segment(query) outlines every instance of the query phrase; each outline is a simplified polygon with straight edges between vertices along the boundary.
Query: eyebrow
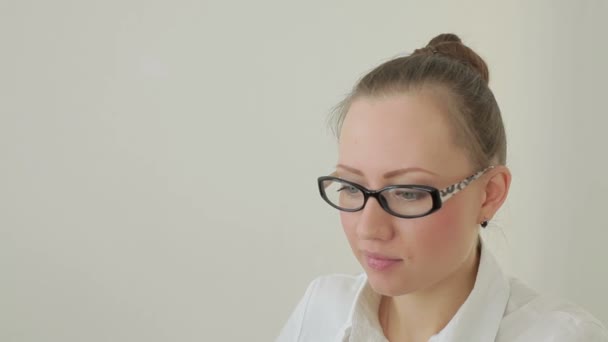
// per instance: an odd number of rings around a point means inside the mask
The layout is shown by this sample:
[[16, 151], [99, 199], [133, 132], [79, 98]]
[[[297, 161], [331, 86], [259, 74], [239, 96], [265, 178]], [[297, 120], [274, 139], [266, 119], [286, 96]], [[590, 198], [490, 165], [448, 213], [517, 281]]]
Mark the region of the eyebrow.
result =
[[[408, 168], [403, 168], [390, 171], [384, 174], [383, 178], [387, 179], [392, 178], [399, 175], [411, 172], [424, 172], [433, 175], [437, 176], [437, 174], [428, 170], [418, 167], [410, 167]], [[363, 172], [357, 169], [341, 164], [337, 164], [335, 168], [340, 168], [360, 176], [364, 176]]]

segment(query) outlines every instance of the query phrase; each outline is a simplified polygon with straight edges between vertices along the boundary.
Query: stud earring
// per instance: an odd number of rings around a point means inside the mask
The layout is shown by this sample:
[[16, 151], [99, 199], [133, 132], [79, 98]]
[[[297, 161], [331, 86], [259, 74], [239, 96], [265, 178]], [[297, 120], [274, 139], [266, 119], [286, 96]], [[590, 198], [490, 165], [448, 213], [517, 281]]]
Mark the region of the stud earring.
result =
[[481, 223], [481, 227], [483, 228], [486, 228], [488, 224], [488, 220], [487, 219], [483, 219], [485, 220]]

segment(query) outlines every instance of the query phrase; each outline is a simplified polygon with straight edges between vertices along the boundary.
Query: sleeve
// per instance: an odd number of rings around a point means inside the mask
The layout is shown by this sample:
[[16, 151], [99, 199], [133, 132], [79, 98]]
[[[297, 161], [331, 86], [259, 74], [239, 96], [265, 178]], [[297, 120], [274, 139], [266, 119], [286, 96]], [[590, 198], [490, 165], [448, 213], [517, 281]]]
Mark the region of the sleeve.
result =
[[300, 336], [305, 318], [309, 302], [315, 291], [318, 283], [318, 279], [316, 279], [310, 283], [304, 295], [300, 300], [296, 307], [289, 317], [286, 323], [283, 327], [278, 337], [274, 342], [298, 342]]

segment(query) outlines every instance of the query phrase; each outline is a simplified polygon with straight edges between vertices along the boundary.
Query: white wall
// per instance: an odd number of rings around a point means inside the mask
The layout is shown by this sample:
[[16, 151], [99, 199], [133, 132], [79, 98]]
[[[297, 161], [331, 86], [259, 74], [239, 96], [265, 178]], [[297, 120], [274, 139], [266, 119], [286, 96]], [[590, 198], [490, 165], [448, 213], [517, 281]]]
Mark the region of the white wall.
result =
[[335, 162], [335, 143], [325, 126], [326, 114], [364, 72], [390, 57], [422, 46], [438, 33], [454, 32], [485, 58], [491, 68], [491, 85], [503, 111], [508, 131], [510, 164], [514, 177], [510, 198], [488, 237], [506, 267], [540, 290], [557, 294], [579, 303], [608, 324], [607, 224], [604, 219], [608, 186], [606, 89], [608, 48], [606, 44], [608, 1], [566, 1], [353, 2], [219, 1], [0, 1], [0, 341], [270, 341], [275, 336], [310, 280], [321, 274], [359, 272], [342, 233], [336, 213], [319, 199], [314, 178], [330, 171]]

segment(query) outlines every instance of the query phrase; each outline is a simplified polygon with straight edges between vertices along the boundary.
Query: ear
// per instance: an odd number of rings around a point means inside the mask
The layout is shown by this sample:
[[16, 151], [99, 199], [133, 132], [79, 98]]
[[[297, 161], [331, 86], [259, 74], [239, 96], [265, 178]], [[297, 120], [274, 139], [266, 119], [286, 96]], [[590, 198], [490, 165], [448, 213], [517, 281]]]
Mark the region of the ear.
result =
[[481, 204], [480, 212], [480, 216], [477, 221], [480, 222], [491, 219], [500, 208], [506, 199], [507, 197], [511, 181], [511, 174], [509, 169], [503, 165], [499, 165], [488, 172]]

